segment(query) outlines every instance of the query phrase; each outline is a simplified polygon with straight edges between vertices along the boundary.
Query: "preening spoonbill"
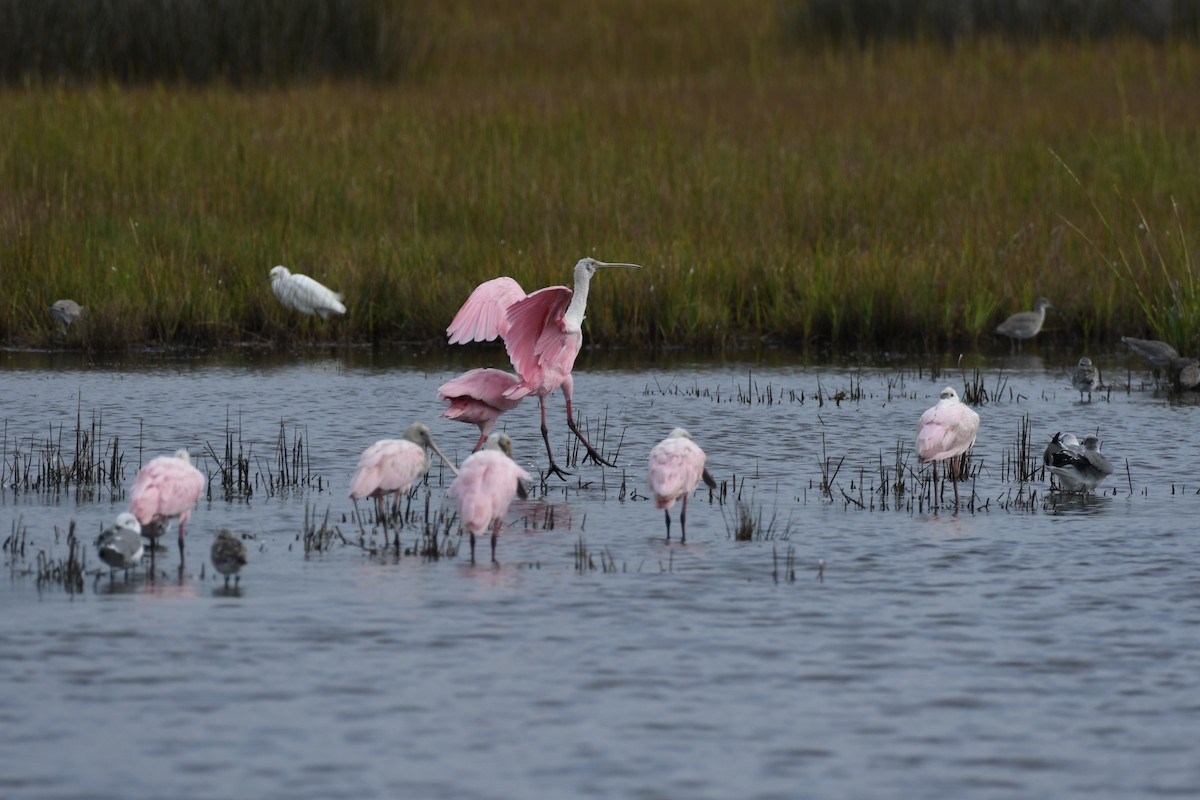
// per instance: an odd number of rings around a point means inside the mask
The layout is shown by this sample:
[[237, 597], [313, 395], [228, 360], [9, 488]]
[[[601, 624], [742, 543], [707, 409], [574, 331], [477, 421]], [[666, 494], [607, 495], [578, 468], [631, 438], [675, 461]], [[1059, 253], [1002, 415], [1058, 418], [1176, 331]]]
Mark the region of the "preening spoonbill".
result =
[[100, 559], [113, 570], [120, 569], [127, 570], [137, 566], [143, 557], [144, 551], [140, 524], [135, 516], [129, 512], [122, 512], [116, 519], [115, 525], [104, 530], [95, 541]]
[[1100, 452], [1101, 444], [1099, 437], [1093, 434], [1085, 437], [1080, 449], [1066, 448], [1050, 455], [1049, 468], [1059, 479], [1064, 490], [1086, 492], [1091, 490], [1115, 470], [1109, 459]]
[[214, 567], [225, 579], [225, 587], [228, 588], [230, 575], [235, 576], [235, 586], [240, 583], [240, 571], [247, 562], [247, 549], [243, 541], [229, 529], [222, 528], [218, 530], [211, 549], [211, 560]]
[[488, 439], [485, 449], [471, 455], [464, 461], [460, 473], [447, 491], [457, 502], [462, 527], [469, 533], [471, 558], [474, 564], [476, 535], [481, 535], [491, 529], [491, 561], [496, 562], [495, 553], [497, 540], [501, 523], [515, 494], [523, 498], [527, 495], [522, 480], [531, 480], [531, 476], [511, 459], [512, 441], [506, 433], [493, 433]]
[[526, 295], [515, 280], [505, 277], [490, 280], [477, 287], [457, 313], [447, 330], [450, 344], [491, 340], [501, 336], [520, 382], [504, 393], [505, 398], [518, 400], [531, 394], [538, 397], [541, 414], [541, 429], [550, 462], [549, 471], [563, 478], [566, 474], [554, 461], [545, 418], [545, 397], [561, 387], [565, 400], [568, 426], [585, 447], [588, 456], [598, 463], [610, 466], [580, 432], [574, 420], [572, 403], [573, 387], [572, 368], [582, 344], [582, 329], [590, 282], [597, 269], [610, 267], [641, 268], [637, 264], [604, 262], [584, 257], [574, 267], [574, 290], [563, 286], [548, 287]]
[[994, 329], [995, 333], [1011, 338], [1019, 345], [1022, 340], [1034, 338], [1041, 329], [1045, 319], [1045, 310], [1054, 308], [1048, 299], [1041, 297], [1036, 300], [1034, 310], [1015, 313], [1008, 318]]
[[273, 292], [284, 306], [307, 315], [317, 315], [324, 319], [330, 314], [343, 314], [347, 311], [342, 301], [342, 295], [331, 290], [315, 280], [303, 274], [293, 274], [285, 266], [275, 266], [269, 273]]
[[48, 309], [51, 315], [59, 322], [65, 326], [69, 326], [80, 319], [84, 310], [78, 303], [70, 299], [60, 299], [50, 306]]
[[504, 394], [519, 383], [521, 379], [510, 373], [488, 367], [471, 370], [443, 384], [438, 390], [439, 399], [449, 401], [450, 406], [440, 415], [449, 419], [476, 424], [480, 431], [480, 436], [472, 451], [478, 451], [484, 444], [498, 417], [520, 404], [522, 398], [510, 399]]
[[1092, 392], [1100, 385], [1100, 378], [1098, 370], [1087, 357], [1081, 357], [1071, 376], [1072, 386], [1080, 392], [1080, 398], [1082, 403], [1084, 393], [1087, 393], [1089, 403], [1092, 399]]
[[650, 450], [647, 484], [650, 493], [655, 497], [655, 507], [664, 510], [667, 534], [666, 539], [670, 540], [670, 510], [678, 499], [683, 499], [680, 515], [681, 543], [686, 541], [686, 510], [689, 497], [702, 479], [711, 488], [716, 488], [716, 483], [705, 467], [706, 455], [684, 428], [678, 427]]
[[954, 488], [956, 509], [959, 505], [958, 475], [956, 463], [959, 455], [965, 452], [974, 444], [980, 423], [979, 415], [960, 401], [956, 391], [951, 387], [946, 387], [940, 393], [938, 403], [924, 412], [919, 422], [916, 435], [916, 451], [920, 463], [934, 462], [934, 479], [936, 484], [936, 461], [950, 460], [949, 472]]
[[351, 481], [349, 496], [355, 500], [366, 497], [376, 498], [378, 520], [386, 519], [383, 510], [383, 495], [394, 493], [394, 505], [398, 505], [401, 494], [408, 491], [413, 484], [428, 472], [431, 464], [430, 450], [436, 453], [455, 475], [459, 472], [433, 441], [429, 429], [425, 424], [418, 422], [410, 425], [404, 432], [401, 439], [387, 439], [378, 441], [362, 452]]
[[173, 519], [178, 519], [179, 525], [178, 544], [182, 563], [184, 555], [185, 524], [204, 491], [206, 483], [204, 475], [191, 464], [187, 449], [180, 449], [172, 456], [162, 456], [152, 459], [137, 474], [129, 494], [130, 502], [129, 509], [141, 524], [144, 535], [154, 538], [161, 534]]

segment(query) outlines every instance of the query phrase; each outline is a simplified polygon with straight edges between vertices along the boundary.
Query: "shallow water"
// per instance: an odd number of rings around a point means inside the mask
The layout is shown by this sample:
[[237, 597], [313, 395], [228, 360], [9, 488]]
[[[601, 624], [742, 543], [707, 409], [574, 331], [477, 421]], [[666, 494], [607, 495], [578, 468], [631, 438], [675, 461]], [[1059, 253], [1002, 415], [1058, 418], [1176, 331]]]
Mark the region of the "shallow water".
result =
[[[1200, 700], [1200, 589], [1194, 560], [1200, 470], [1195, 406], [1145, 388], [1148, 379], [1124, 353], [1095, 359], [1119, 388], [1087, 405], [1066, 383], [1067, 357], [975, 358], [969, 365], [999, 397], [979, 408], [983, 423], [961, 512], [953, 513], [951, 492], [932, 510], [907, 469], [905, 495], [879, 491], [895, 477], [896, 449], [911, 470], [914, 423], [947, 383], [963, 389], [963, 373], [878, 356], [869, 365], [802, 365], [782, 352], [751, 363], [675, 357], [634, 362], [582, 360], [576, 375], [577, 407], [619, 466], [576, 465], [573, 478], [513, 504], [494, 565], [460, 555], [433, 560], [358, 547], [346, 486], [360, 450], [421, 418], [448, 454], [461, 461], [476, 438], [475, 428], [439, 419], [438, 384], [501, 353], [482, 351], [471, 364], [441, 354], [345, 352], [83, 364], [71, 356], [1, 353], [6, 475], [16, 447], [34, 461], [48, 437], [73, 446], [76, 416], [120, 441], [126, 490], [140, 461], [187, 446], [194, 456], [222, 451], [228, 426], [248, 453], [258, 484], [250, 498], [202, 500], [188, 526], [186, 567], [180, 576], [172, 536], [152, 578], [99, 575], [90, 539], [126, 505], [123, 490], [3, 491], [0, 536], [23, 533], [25, 555], [5, 551], [0, 632], [0, 797], [436, 797], [1119, 797], [1194, 794], [1200, 779], [1193, 729]], [[645, 453], [676, 424], [691, 430], [727, 494], [724, 506], [701, 491], [690, 502], [687, 545], [665, 541], [663, 517], [643, 495]], [[1088, 500], [1050, 496], [1044, 480], [1020, 485], [1009, 468], [1025, 415], [1038, 453], [1054, 431], [1099, 432], [1118, 471]], [[70, 521], [90, 545], [83, 591], [36, 581], [37, 552], [63, 559]], [[253, 535], [239, 592], [225, 593], [206, 560], [217, 526]], [[531, 472], [546, 466], [533, 402], [501, 418]], [[310, 481], [279, 491], [267, 488], [282, 424], [289, 447], [302, 438]], [[329, 519], [352, 541], [306, 557], [301, 536], [306, 510]], [[756, 541], [734, 541], [735, 490], [760, 522]], [[442, 508], [449, 475], [436, 468], [413, 507]], [[559, 396], [547, 412], [557, 452], [567, 445]], [[597, 569], [577, 569], [575, 550], [582, 542]], [[820, 490], [826, 458], [833, 490]]]

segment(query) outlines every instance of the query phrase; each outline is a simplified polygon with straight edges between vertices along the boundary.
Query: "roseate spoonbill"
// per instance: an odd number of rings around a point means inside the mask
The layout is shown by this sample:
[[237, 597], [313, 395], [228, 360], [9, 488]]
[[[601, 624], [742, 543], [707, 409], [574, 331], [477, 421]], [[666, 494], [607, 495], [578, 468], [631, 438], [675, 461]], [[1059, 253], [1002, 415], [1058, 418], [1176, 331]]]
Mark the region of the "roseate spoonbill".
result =
[[522, 398], [510, 399], [504, 393], [520, 383], [520, 378], [510, 373], [490, 368], [471, 369], [462, 375], [443, 384], [438, 390], [439, 399], [450, 401], [450, 406], [440, 415], [449, 419], [476, 424], [480, 431], [480, 436], [472, 451], [478, 451], [484, 444], [498, 417], [520, 404]]
[[951, 387], [946, 387], [940, 393], [938, 403], [924, 412], [919, 422], [916, 435], [916, 449], [919, 463], [934, 462], [934, 480], [936, 485], [936, 461], [950, 460], [949, 471], [954, 488], [956, 509], [959, 505], [957, 466], [958, 456], [970, 449], [975, 442], [980, 423], [979, 415], [960, 401], [956, 391]]
[[1109, 459], [1100, 452], [1101, 442], [1098, 436], [1092, 434], [1084, 438], [1080, 449], [1064, 449], [1050, 456], [1049, 469], [1058, 477], [1065, 491], [1075, 491], [1086, 492], [1091, 490], [1115, 470]]
[[273, 292], [284, 306], [307, 315], [317, 315], [324, 319], [328, 318], [329, 314], [345, 314], [346, 308], [342, 302], [342, 295], [331, 290], [315, 280], [303, 274], [293, 274], [285, 267], [281, 265], [271, 269], [269, 274]]
[[116, 519], [115, 525], [104, 530], [95, 541], [100, 559], [114, 571], [118, 569], [128, 570], [137, 566], [143, 557], [144, 547], [142, 540], [141, 525], [132, 513], [122, 512]]
[[469, 533], [472, 564], [475, 559], [475, 538], [491, 528], [491, 555], [494, 563], [497, 539], [501, 524], [515, 493], [522, 498], [527, 496], [522, 480], [531, 480], [531, 476], [511, 459], [512, 441], [506, 433], [493, 433], [488, 439], [485, 449], [471, 455], [462, 464], [461, 472], [449, 488], [449, 495], [457, 501], [462, 527]]
[[546, 396], [561, 387], [565, 400], [568, 425], [595, 462], [609, 466], [579, 430], [574, 420], [572, 403], [573, 391], [572, 368], [582, 344], [582, 329], [590, 282], [597, 269], [610, 267], [641, 268], [638, 264], [606, 262], [584, 257], [574, 267], [574, 290], [561, 286], [548, 287], [526, 295], [515, 280], [505, 277], [490, 280], [477, 287], [457, 313], [447, 330], [450, 344], [492, 340], [499, 336], [503, 339], [510, 359], [521, 381], [504, 393], [508, 399], [520, 399], [529, 395], [537, 395], [541, 414], [541, 429], [550, 461], [549, 471], [564, 479], [566, 474], [555, 462], [549, 441], [545, 405]]
[[647, 484], [650, 492], [654, 497], [656, 508], [663, 509], [666, 522], [667, 540], [670, 540], [670, 510], [678, 499], [683, 499], [680, 515], [681, 543], [686, 542], [686, 511], [688, 499], [702, 478], [710, 488], [716, 488], [716, 482], [705, 467], [706, 455], [684, 428], [678, 427], [650, 450]]
[[182, 564], [184, 557], [185, 524], [204, 491], [206, 484], [205, 475], [192, 466], [187, 449], [180, 449], [172, 456], [162, 456], [152, 459], [137, 474], [129, 493], [130, 503], [129, 508], [142, 526], [144, 535], [154, 538], [164, 533], [171, 520], [179, 519], [178, 545]]
[[354, 500], [366, 497], [376, 498], [378, 519], [386, 519], [383, 510], [383, 495], [394, 493], [394, 505], [398, 505], [401, 494], [408, 491], [413, 484], [428, 472], [431, 464], [430, 450], [436, 453], [456, 476], [459, 472], [433, 441], [428, 427], [424, 423], [417, 422], [408, 426], [400, 439], [386, 439], [378, 441], [366, 449], [361, 455], [351, 482], [349, 496]]
[[1088, 394], [1088, 402], [1092, 401], [1092, 392], [1100, 385], [1100, 376], [1098, 370], [1087, 357], [1081, 357], [1071, 376], [1072, 386], [1080, 392], [1080, 398], [1082, 403], [1084, 392]]
[[1041, 329], [1045, 319], [1045, 310], [1054, 308], [1048, 299], [1042, 297], [1037, 299], [1033, 311], [1018, 312], [1012, 315], [994, 329], [995, 333], [1011, 338], [1019, 348], [1021, 340], [1034, 338]]
[[77, 321], [81, 318], [84, 308], [74, 301], [70, 299], [61, 299], [52, 304], [48, 309], [50, 314], [59, 322], [65, 326], [69, 326]]
[[222, 527], [218, 531], [211, 548], [211, 560], [214, 567], [225, 579], [225, 588], [228, 588], [230, 575], [235, 576], [235, 587], [240, 583], [240, 571], [247, 562], [247, 549], [243, 541], [230, 530]]

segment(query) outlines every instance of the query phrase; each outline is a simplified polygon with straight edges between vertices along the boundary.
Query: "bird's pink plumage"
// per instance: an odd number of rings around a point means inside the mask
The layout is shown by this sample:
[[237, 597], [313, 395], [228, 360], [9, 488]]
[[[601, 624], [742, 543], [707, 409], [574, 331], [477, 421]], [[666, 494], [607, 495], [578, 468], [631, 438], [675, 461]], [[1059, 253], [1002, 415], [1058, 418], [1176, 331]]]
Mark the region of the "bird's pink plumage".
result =
[[447, 491], [457, 501], [462, 525], [469, 533], [478, 534], [486, 532], [494, 521], [503, 517], [507, 512], [517, 488], [518, 479], [531, 480], [530, 475], [505, 454], [497, 450], [483, 450], [472, 455], [463, 462], [458, 476]]
[[955, 398], [943, 400], [925, 411], [920, 420], [916, 437], [916, 447], [919, 460], [924, 462], [945, 460], [963, 453], [974, 444], [979, 426], [979, 417], [975, 412]]
[[372, 497], [395, 491], [407, 491], [416, 479], [425, 474], [429, 466], [428, 454], [424, 448], [406, 439], [381, 440], [365, 450], [360, 457], [350, 487], [349, 497], [355, 498]]
[[654, 495], [657, 509], [671, 509], [679, 498], [689, 495], [695, 490], [703, 474], [706, 458], [704, 451], [690, 439], [683, 437], [672, 437], [662, 441], [651, 450], [647, 484], [650, 492]]
[[492, 341], [498, 336], [506, 336], [508, 329], [507, 308], [525, 297], [525, 292], [513, 278], [500, 277], [479, 284], [456, 314], [447, 330], [449, 344], [459, 344], [477, 341]]
[[143, 526], [158, 521], [178, 518], [183, 524], [189, 520], [191, 511], [204, 491], [205, 481], [203, 474], [182, 459], [174, 456], [162, 456], [151, 460], [137, 474], [129, 493], [130, 503], [129, 509]]
[[578, 330], [564, 330], [563, 317], [574, 293], [566, 286], [554, 286], [538, 290], [508, 308], [509, 331], [505, 338], [506, 348], [513, 366], [522, 379], [520, 384], [506, 393], [508, 398], [518, 398], [530, 394], [545, 395], [561, 387], [565, 376], [569, 375], [582, 344], [582, 333]]

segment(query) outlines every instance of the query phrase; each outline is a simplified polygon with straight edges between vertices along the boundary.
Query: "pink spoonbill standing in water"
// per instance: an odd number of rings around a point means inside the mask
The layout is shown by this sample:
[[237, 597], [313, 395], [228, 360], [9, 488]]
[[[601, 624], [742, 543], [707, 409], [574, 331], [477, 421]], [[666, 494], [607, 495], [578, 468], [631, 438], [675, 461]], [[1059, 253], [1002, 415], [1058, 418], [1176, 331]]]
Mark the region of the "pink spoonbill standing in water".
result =
[[706, 468], [706, 455], [685, 429], [677, 427], [663, 440], [650, 450], [647, 485], [654, 498], [656, 507], [664, 510], [668, 542], [670, 538], [670, 510], [678, 499], [682, 500], [680, 516], [681, 543], [686, 541], [686, 513], [688, 498], [698, 485], [701, 479], [711, 488], [716, 488], [716, 483]]
[[441, 415], [446, 418], [475, 424], [479, 427], [480, 437], [472, 451], [478, 451], [484, 444], [498, 417], [520, 404], [521, 398], [513, 399], [506, 397], [505, 393], [520, 383], [520, 378], [510, 373], [490, 368], [482, 368], [471, 370], [443, 384], [438, 390], [439, 399], [447, 401], [451, 404]]
[[584, 257], [574, 267], [574, 289], [558, 286], [544, 288], [527, 295], [515, 280], [505, 277], [490, 280], [477, 287], [457, 313], [447, 330], [450, 344], [492, 340], [501, 336], [520, 382], [504, 392], [504, 397], [515, 401], [532, 394], [538, 397], [541, 414], [541, 430], [550, 462], [549, 471], [563, 478], [566, 474], [555, 462], [547, 433], [545, 397], [560, 387], [565, 399], [567, 424], [586, 449], [588, 456], [598, 463], [613, 466], [595, 450], [574, 422], [572, 369], [582, 344], [582, 329], [590, 282], [597, 269], [613, 267], [640, 268], [637, 264], [604, 262]]
[[361, 454], [351, 481], [349, 495], [354, 500], [367, 497], [376, 498], [377, 519], [381, 521], [386, 519], [383, 506], [383, 497], [390, 493], [394, 495], [394, 505], [398, 506], [401, 494], [408, 491], [413, 484], [428, 472], [431, 464], [430, 450], [436, 453], [456, 476], [458, 471], [432, 440], [430, 430], [425, 424], [418, 422], [410, 425], [404, 432], [401, 439], [387, 439], [378, 441], [369, 447]]
[[980, 423], [979, 415], [960, 401], [956, 391], [951, 387], [947, 387], [940, 392], [940, 401], [923, 413], [918, 426], [916, 436], [916, 449], [919, 463], [934, 462], [934, 481], [937, 485], [936, 461], [950, 460], [949, 475], [954, 487], [956, 510], [959, 505], [958, 477], [956, 464], [958, 457], [974, 444]]
[[511, 459], [512, 440], [506, 433], [497, 433], [490, 436], [485, 449], [471, 455], [463, 463], [460, 473], [449, 489], [449, 493], [457, 502], [461, 523], [470, 536], [471, 561], [475, 560], [475, 537], [491, 530], [491, 553], [493, 563], [500, 526], [514, 495], [526, 497], [523, 480], [531, 480], [531, 476]]
[[172, 520], [178, 519], [179, 525], [178, 542], [181, 566], [184, 558], [185, 525], [206, 486], [205, 476], [191, 464], [187, 449], [180, 449], [172, 456], [162, 456], [152, 459], [137, 474], [129, 494], [130, 501], [129, 510], [141, 524], [143, 534], [153, 538], [162, 533]]

